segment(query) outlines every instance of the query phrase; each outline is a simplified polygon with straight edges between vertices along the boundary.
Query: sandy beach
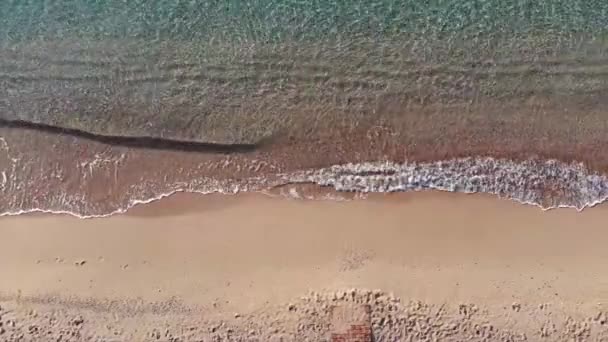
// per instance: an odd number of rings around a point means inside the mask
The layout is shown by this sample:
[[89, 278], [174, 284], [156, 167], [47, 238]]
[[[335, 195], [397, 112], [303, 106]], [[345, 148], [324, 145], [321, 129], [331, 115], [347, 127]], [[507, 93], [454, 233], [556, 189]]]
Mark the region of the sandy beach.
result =
[[[605, 315], [608, 303], [608, 253], [605, 228], [606, 206], [600, 206], [580, 213], [570, 209], [545, 211], [488, 196], [428, 192], [378, 196], [346, 202], [289, 200], [256, 194], [203, 196], [180, 194], [107, 218], [84, 220], [62, 215], [32, 215], [0, 218], [0, 287], [4, 340], [19, 340], [15, 336], [38, 340], [28, 327], [36, 320], [36, 333], [57, 334], [62, 324], [74, 328], [70, 317], [84, 317], [73, 340], [152, 340], [156, 329], [181, 340], [212, 338], [224, 330], [209, 328], [218, 324], [234, 334], [222, 340], [328, 340], [331, 327], [303, 328], [299, 324], [324, 317], [306, 313], [347, 299], [340, 291], [355, 291], [350, 301], [358, 302], [385, 296], [401, 304], [394, 312], [424, 312], [445, 324], [458, 324], [448, 340], [484, 340], [464, 328], [463, 321], [490, 324], [496, 335], [488, 340], [562, 340], [566, 337], [599, 340], [608, 336]], [[373, 325], [375, 341], [392, 340], [398, 331], [400, 340], [431, 341], [431, 336], [407, 333], [407, 321]], [[53, 326], [45, 317], [59, 315]], [[293, 313], [290, 306], [310, 308]], [[197, 329], [184, 331], [183, 324], [190, 324]], [[381, 304], [372, 301], [372, 313]]]
[[608, 341], [608, 233], [605, 228], [608, 215], [608, 1], [593, 0], [517, 1], [284, 1], [280, 0], [214, 1], [179, 0], [169, 1], [29, 1], [0, 1], [0, 342], [231, 341], [285, 342]]

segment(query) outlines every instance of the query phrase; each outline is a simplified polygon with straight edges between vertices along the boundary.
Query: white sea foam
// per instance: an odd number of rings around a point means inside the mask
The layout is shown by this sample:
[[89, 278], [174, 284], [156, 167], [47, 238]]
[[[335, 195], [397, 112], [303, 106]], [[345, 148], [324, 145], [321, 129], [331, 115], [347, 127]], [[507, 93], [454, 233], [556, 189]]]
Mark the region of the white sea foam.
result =
[[312, 183], [333, 188], [338, 191], [377, 192], [415, 191], [429, 189], [468, 193], [487, 193], [514, 200], [524, 204], [536, 205], [545, 210], [561, 207], [575, 208], [579, 211], [603, 202], [608, 198], [608, 178], [604, 175], [589, 171], [582, 163], [565, 163], [555, 160], [530, 160], [519, 162], [503, 159], [497, 159], [489, 158], [465, 158], [423, 163], [412, 162], [406, 163], [383, 162], [339, 165], [317, 170], [304, 171], [289, 176], [291, 183]]
[[[404, 163], [382, 162], [337, 165], [325, 168], [271, 175], [272, 181], [266, 178], [259, 177], [235, 181], [218, 181], [211, 179], [195, 179], [190, 183], [164, 184], [165, 192], [154, 194], [147, 184], [134, 184], [131, 188], [130, 197], [118, 207], [108, 209], [87, 205], [86, 194], [68, 194], [54, 193], [61, 198], [50, 199], [55, 205], [53, 209], [43, 208], [21, 208], [17, 210], [6, 210], [0, 216], [17, 215], [35, 212], [67, 214], [82, 218], [105, 217], [122, 213], [137, 205], [149, 203], [180, 192], [208, 194], [213, 193], [233, 194], [250, 191], [264, 192], [272, 187], [292, 185], [281, 195], [304, 199], [312, 199], [309, 195], [304, 196], [294, 186], [312, 184], [333, 189], [339, 192], [355, 192], [359, 194], [391, 192], [416, 191], [429, 189], [454, 192], [492, 194], [524, 204], [537, 206], [544, 210], [562, 207], [573, 208], [580, 211], [606, 201], [608, 197], [608, 177], [588, 169], [581, 163], [565, 163], [555, 160], [529, 160], [520, 162], [489, 158], [465, 158], [432, 162], [408, 162]], [[326, 193], [313, 198], [327, 200], [333, 197]], [[334, 199], [345, 200], [340, 195]]]
[[69, 209], [61, 210], [53, 210], [42, 208], [34, 208], [11, 211], [0, 213], [0, 217], [5, 216], [15, 216], [24, 214], [35, 213], [57, 214], [70, 215], [82, 219], [101, 218], [113, 216], [113, 215], [126, 213], [130, 209], [136, 206], [147, 204], [154, 202], [181, 192], [194, 193], [199, 193], [203, 195], [215, 193], [228, 194], [237, 194], [233, 191], [226, 191], [222, 189], [207, 191], [198, 191], [178, 189], [170, 192], [160, 194], [156, 196], [144, 199], [133, 199], [129, 201], [127, 205], [104, 214], [93, 214], [79, 213]]

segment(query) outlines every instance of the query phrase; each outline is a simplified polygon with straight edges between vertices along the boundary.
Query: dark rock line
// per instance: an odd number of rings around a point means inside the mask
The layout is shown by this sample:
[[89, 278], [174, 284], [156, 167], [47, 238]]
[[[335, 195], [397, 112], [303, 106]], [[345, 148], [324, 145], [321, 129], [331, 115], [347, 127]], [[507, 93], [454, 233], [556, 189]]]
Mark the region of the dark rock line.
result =
[[146, 136], [126, 136], [104, 135], [94, 133], [77, 129], [32, 122], [23, 120], [11, 120], [0, 118], [0, 128], [7, 128], [22, 129], [57, 135], [69, 136], [81, 139], [113, 146], [140, 149], [158, 150], [201, 153], [232, 154], [253, 152], [268, 144], [272, 138], [264, 138], [257, 142], [249, 144], [239, 143], [232, 144], [188, 141]]

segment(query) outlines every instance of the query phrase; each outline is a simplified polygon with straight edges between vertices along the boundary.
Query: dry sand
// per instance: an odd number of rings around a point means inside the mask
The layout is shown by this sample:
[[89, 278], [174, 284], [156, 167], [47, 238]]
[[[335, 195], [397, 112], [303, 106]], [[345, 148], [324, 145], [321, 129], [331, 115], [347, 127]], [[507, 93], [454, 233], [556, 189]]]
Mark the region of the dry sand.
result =
[[259, 195], [218, 196], [177, 195], [109, 218], [84, 220], [58, 215], [32, 215], [0, 218], [0, 341], [57, 340], [136, 341], [142, 340], [205, 341], [242, 340], [269, 341], [329, 341], [332, 327], [329, 317], [333, 306], [345, 302], [370, 305], [374, 341], [489, 340], [608, 340], [608, 287], [607, 208], [602, 206], [579, 213], [573, 210], [544, 211], [483, 195], [432, 193], [378, 196], [349, 202], [287, 200]]

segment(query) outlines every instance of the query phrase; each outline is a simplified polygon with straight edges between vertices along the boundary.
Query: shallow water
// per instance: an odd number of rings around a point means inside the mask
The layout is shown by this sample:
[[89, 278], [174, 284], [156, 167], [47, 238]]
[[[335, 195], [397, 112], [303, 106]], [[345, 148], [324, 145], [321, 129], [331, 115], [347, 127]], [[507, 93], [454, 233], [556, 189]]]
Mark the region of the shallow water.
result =
[[[245, 192], [261, 192], [279, 194], [286, 197], [313, 200], [338, 200], [352, 198], [348, 193], [358, 194], [432, 190], [469, 193], [487, 193], [544, 209], [568, 207], [580, 210], [605, 201], [608, 196], [608, 176], [588, 169], [581, 163], [566, 163], [555, 160], [534, 159], [519, 161], [486, 157], [476, 157], [427, 162], [408, 161], [401, 163], [386, 161], [341, 164], [324, 167], [287, 170], [274, 163], [272, 157], [260, 155], [249, 158], [227, 155], [186, 154], [169, 151], [135, 150], [123, 147], [119, 148], [96, 143], [84, 143], [71, 137], [46, 136], [52, 141], [36, 142], [42, 133], [31, 132], [26, 144], [20, 144], [22, 131], [16, 137], [0, 138], [0, 211], [2, 215], [14, 215], [31, 212], [65, 213], [80, 217], [98, 217], [121, 213], [138, 204], [151, 202], [178, 192], [235, 194]], [[68, 149], [62, 151], [62, 144], [68, 143]]]
[[[603, 148], [608, 141], [607, 107], [608, 3], [604, 1], [439, 1], [371, 2], [317, 1], [289, 2], [264, 0], [215, 2], [201, 1], [86, 1], [56, 2], [28, 0], [0, 2], [0, 214], [9, 215], [38, 211], [72, 214], [81, 217], [107, 216], [181, 191], [201, 193], [290, 190], [277, 192], [289, 197], [319, 199], [351, 198], [345, 192], [361, 194], [432, 189], [468, 193], [483, 192], [544, 208], [569, 207], [581, 210], [606, 200], [608, 157]], [[255, 143], [278, 136], [289, 137], [264, 150]], [[388, 133], [377, 134], [374, 128], [388, 126]], [[345, 134], [332, 136], [340, 128]], [[26, 125], [12, 125], [17, 119]]]
[[81, 36], [94, 38], [123, 37], [127, 36], [148, 38], [193, 39], [220, 39], [274, 41], [287, 38], [300, 40], [316, 39], [333, 34], [393, 34], [401, 32], [418, 32], [456, 34], [464, 32], [477, 33], [495, 32], [500, 30], [523, 31], [539, 29], [569, 32], [588, 30], [605, 30], [608, 26], [608, 6], [605, 1], [574, 0], [530, 1], [487, 1], [479, 0], [457, 1], [422, 1], [410, 0], [397, 2], [388, 0], [364, 1], [348, 1], [334, 0], [286, 2], [275, 0], [223, 1], [158, 0], [154, 1], [140, 0], [127, 1], [115, 0], [91, 1], [85, 0], [69, 1], [7, 0], [0, 3], [0, 38], [7, 40], [28, 39], [35, 37]]

